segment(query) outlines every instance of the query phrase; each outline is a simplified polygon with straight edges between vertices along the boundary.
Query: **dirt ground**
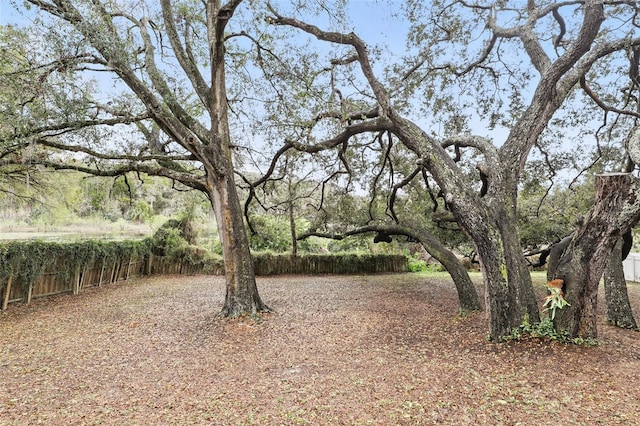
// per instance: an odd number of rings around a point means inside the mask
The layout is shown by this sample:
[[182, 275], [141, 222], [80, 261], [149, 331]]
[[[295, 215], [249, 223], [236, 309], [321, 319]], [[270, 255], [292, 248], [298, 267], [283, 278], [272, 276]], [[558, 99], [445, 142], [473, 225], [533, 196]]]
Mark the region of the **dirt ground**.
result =
[[[582, 347], [537, 340], [498, 344], [487, 342], [486, 314], [459, 315], [454, 287], [449, 279], [407, 274], [370, 276], [297, 276], [258, 278], [262, 297], [276, 311], [261, 322], [221, 321], [215, 317], [223, 302], [224, 284], [221, 277], [162, 277], [139, 279], [85, 291], [79, 296], [64, 295], [36, 301], [30, 305], [12, 305], [0, 317], [0, 425], [300, 425], [469, 425], [595, 425], [640, 424], [640, 333], [617, 329], [599, 321], [600, 346]], [[636, 314], [640, 313], [640, 286], [632, 285], [630, 289]]]

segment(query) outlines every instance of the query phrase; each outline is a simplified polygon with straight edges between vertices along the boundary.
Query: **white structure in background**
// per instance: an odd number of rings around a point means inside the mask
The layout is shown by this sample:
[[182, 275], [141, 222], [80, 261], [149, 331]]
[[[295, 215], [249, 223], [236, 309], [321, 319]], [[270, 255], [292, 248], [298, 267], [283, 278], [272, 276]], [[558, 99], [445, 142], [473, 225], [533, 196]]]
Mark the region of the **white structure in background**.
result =
[[626, 281], [640, 282], [640, 253], [630, 253], [627, 257], [623, 262], [624, 273]]

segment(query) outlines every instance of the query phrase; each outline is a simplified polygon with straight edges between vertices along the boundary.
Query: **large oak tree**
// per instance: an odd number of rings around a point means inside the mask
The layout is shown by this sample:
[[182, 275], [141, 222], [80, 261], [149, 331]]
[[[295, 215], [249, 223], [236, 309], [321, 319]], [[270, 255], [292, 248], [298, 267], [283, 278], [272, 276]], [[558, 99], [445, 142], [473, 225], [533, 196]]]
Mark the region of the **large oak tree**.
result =
[[[582, 122], [576, 102], [594, 100], [598, 107], [620, 116], [638, 117], [626, 98], [604, 95], [612, 80], [622, 83], [628, 92], [638, 92], [638, 85], [627, 84], [629, 71], [637, 68], [637, 60], [630, 64], [622, 58], [626, 52], [636, 52], [640, 43], [640, 34], [637, 24], [638, 2], [608, 2], [590, 0], [574, 2], [504, 2], [497, 4], [454, 1], [446, 4], [410, 2], [408, 14], [415, 24], [409, 37], [414, 54], [407, 62], [389, 67], [386, 79], [374, 63], [375, 57], [363, 39], [354, 33], [329, 31], [302, 19], [286, 16], [272, 6], [272, 24], [296, 28], [320, 41], [345, 49], [332, 65], [345, 64], [344, 88], [363, 78], [366, 84], [360, 86], [360, 102], [343, 103], [342, 108], [317, 114], [316, 121], [335, 120], [343, 124], [341, 130], [320, 143], [296, 143], [296, 148], [309, 152], [343, 147], [359, 135], [370, 132], [388, 131], [394, 134], [415, 156], [415, 162], [429, 173], [442, 192], [447, 205], [461, 227], [473, 242], [479, 256], [486, 287], [491, 339], [499, 339], [521, 324], [526, 315], [531, 322], [539, 320], [538, 302], [535, 297], [528, 268], [521, 248], [516, 215], [518, 187], [525, 164], [554, 120], [564, 121], [566, 133], [589, 134], [589, 126]], [[634, 221], [628, 210], [624, 220], [618, 220], [623, 203], [604, 203], [611, 209], [597, 217], [612, 226], [587, 242], [593, 246], [579, 257], [583, 265], [611, 250], [613, 243]], [[474, 121], [490, 126], [501, 124], [506, 134], [502, 141], [471, 133], [468, 126], [458, 126], [457, 134], [439, 135], [428, 126], [437, 124], [439, 119], [468, 124]], [[458, 160], [460, 150], [473, 151], [480, 177], [487, 182], [486, 191], [479, 192], [478, 174], [474, 177]], [[421, 100], [420, 116], [412, 115], [407, 98], [413, 95]], [[592, 326], [567, 330], [572, 334], [594, 335]], [[589, 269], [590, 279], [603, 272], [599, 259], [596, 270]], [[597, 68], [620, 59], [623, 66]], [[590, 98], [581, 97], [578, 92], [581, 87]]]
[[141, 172], [166, 177], [207, 194], [215, 213], [224, 259], [226, 279], [226, 299], [221, 315], [233, 317], [269, 310], [259, 296], [234, 175], [233, 145], [230, 131], [226, 68], [230, 38], [242, 36], [227, 30], [241, 4], [242, 0], [189, 2], [167, 0], [137, 3], [104, 1], [29, 0], [28, 3], [43, 13], [32, 27], [37, 58], [25, 67], [24, 72], [38, 73], [44, 89], [39, 95], [47, 113], [34, 116], [25, 115], [11, 129], [3, 129], [2, 139], [15, 149], [38, 146], [75, 153], [81, 161], [71, 162], [43, 153], [31, 155], [30, 161], [56, 168], [71, 168], [100, 176], [115, 176], [133, 172]]

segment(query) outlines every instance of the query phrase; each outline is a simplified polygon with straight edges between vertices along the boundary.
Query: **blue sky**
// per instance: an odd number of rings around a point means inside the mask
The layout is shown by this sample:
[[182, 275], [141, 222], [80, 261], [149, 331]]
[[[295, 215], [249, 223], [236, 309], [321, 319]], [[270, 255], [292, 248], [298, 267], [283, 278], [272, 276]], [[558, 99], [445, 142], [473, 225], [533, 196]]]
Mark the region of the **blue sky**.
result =
[[[343, 31], [353, 31], [361, 37], [369, 45], [382, 47], [384, 51], [383, 63], [394, 63], [401, 56], [406, 55], [406, 34], [408, 25], [405, 18], [403, 18], [401, 7], [406, 3], [393, 0], [353, 0], [348, 2], [347, 11], [347, 28]], [[25, 16], [21, 13], [16, 11], [13, 0], [0, 0], [0, 24], [25, 24]], [[309, 22], [329, 30], [329, 22], [325, 15], [308, 18]], [[278, 9], [279, 3], [283, 10], [287, 8], [288, 1], [279, 2], [275, 0], [273, 4]], [[324, 48], [331, 49], [330, 45], [320, 42], [314, 45], [321, 49]], [[487, 135], [487, 129], [479, 123], [481, 128], [476, 129], [479, 134]], [[504, 133], [494, 136], [497, 140], [504, 139]], [[27, 15], [34, 16], [36, 11], [33, 7]], [[16, 0], [15, 3], [22, 4], [21, 0]], [[380, 73], [377, 77], [383, 77]]]

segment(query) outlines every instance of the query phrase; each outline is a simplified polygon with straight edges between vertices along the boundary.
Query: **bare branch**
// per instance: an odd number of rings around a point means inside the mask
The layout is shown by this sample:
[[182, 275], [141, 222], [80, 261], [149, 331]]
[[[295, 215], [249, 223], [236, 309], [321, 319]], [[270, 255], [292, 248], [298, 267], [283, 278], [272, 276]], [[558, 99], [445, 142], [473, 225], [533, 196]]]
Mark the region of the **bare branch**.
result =
[[162, 12], [167, 33], [171, 45], [176, 58], [192, 83], [195, 91], [203, 104], [211, 111], [213, 106], [213, 102], [210, 88], [204, 79], [192, 55], [189, 54], [190, 50], [188, 40], [185, 36], [186, 49], [181, 45], [175, 22], [175, 18], [172, 12], [171, 0], [161, 0]]
[[608, 112], [613, 112], [618, 114], [625, 115], [633, 116], [640, 119], [640, 113], [634, 111], [628, 110], [624, 110], [608, 105], [595, 94], [588, 85], [584, 76], [580, 80], [580, 86], [584, 91], [603, 111]]
[[354, 33], [345, 34], [341, 33], [324, 31], [317, 27], [300, 21], [293, 18], [287, 18], [279, 15], [271, 5], [267, 4], [268, 9], [275, 16], [269, 17], [268, 22], [277, 25], [287, 25], [301, 30], [316, 37], [318, 40], [327, 41], [332, 43], [351, 46], [356, 50], [361, 68], [375, 95], [376, 99], [382, 110], [383, 114], [387, 115], [391, 113], [391, 109], [390, 100], [387, 92], [382, 83], [376, 78], [372, 68], [367, 50], [366, 44]]
[[[389, 142], [386, 146], [384, 150], [385, 151], [381, 162], [381, 166], [379, 172], [375, 176], [371, 185], [371, 195], [369, 203], [369, 216], [370, 220], [374, 220], [373, 211], [373, 204], [374, 204], [377, 192], [377, 184], [385, 169], [385, 165], [390, 161], [389, 156], [393, 145], [393, 141], [391, 136], [389, 136]], [[376, 140], [378, 140], [381, 146], [384, 147], [384, 142], [382, 138], [382, 131], [376, 136]]]
[[421, 165], [413, 170], [413, 172], [408, 175], [402, 180], [398, 183], [393, 186], [389, 199], [388, 206], [392, 219], [396, 222], [396, 224], [400, 223], [394, 208], [397, 194], [397, 191], [407, 185], [420, 173], [423, 168]]
[[293, 145], [285, 141], [285, 145], [276, 152], [272, 159], [268, 169], [261, 178], [254, 182], [251, 182], [242, 175], [242, 178], [248, 185], [249, 194], [244, 205], [244, 212], [245, 218], [249, 226], [251, 233], [256, 234], [249, 218], [249, 209], [251, 203], [255, 197], [255, 188], [261, 185], [270, 179], [280, 158], [290, 149], [291, 149]]

